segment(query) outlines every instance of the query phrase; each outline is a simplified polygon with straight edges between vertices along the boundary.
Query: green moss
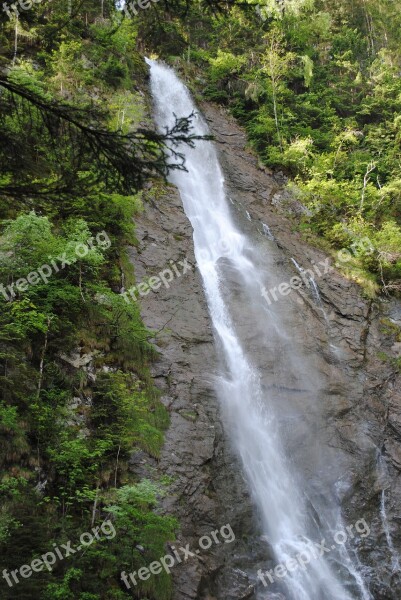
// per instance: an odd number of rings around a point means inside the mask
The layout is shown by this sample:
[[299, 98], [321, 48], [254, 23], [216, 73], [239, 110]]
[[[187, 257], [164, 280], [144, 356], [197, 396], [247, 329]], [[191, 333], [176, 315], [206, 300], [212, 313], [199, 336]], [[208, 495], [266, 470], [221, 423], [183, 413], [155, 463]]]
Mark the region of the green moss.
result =
[[189, 411], [181, 411], [180, 414], [182, 417], [189, 421], [195, 422], [196, 421], [198, 417], [197, 413]]

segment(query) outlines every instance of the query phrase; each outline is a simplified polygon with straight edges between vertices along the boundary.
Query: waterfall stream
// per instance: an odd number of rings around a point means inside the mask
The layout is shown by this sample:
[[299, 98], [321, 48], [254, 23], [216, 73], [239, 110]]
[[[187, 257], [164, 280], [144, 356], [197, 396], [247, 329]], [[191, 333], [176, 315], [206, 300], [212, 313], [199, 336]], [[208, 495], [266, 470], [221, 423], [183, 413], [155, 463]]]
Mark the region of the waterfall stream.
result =
[[[208, 141], [199, 141], [194, 148], [183, 147], [181, 151], [185, 153], [187, 171], [173, 171], [170, 180], [179, 190], [186, 214], [192, 225], [196, 260], [202, 279], [222, 364], [217, 386], [226, 427], [234, 448], [241, 460], [246, 478], [261, 519], [263, 531], [274, 554], [276, 566], [305, 553], [310, 556], [315, 543], [325, 539], [330, 549], [324, 556], [314, 558], [303, 568], [291, 570], [280, 583], [286, 598], [293, 600], [332, 600], [371, 599], [359, 570], [346, 548], [333, 545], [333, 532], [343, 529], [339, 505], [334, 493], [325, 484], [325, 472], [334, 473], [335, 467], [324, 462], [329, 457], [314, 448], [318, 442], [310, 441], [311, 471], [315, 467], [323, 475], [308, 486], [298, 472], [286, 439], [291, 439], [291, 423], [300, 422], [304, 428], [305, 448], [312, 433], [308, 428], [318, 413], [318, 381], [312, 385], [313, 369], [304, 357], [298, 357], [291, 336], [279, 318], [280, 313], [263, 304], [260, 294], [265, 275], [255, 258], [257, 251], [234, 223], [225, 189], [223, 176], [214, 144]], [[151, 72], [151, 85], [155, 108], [155, 120], [160, 130], [175, 123], [175, 117], [189, 116], [196, 108], [188, 90], [171, 69], [157, 62], [148, 60]], [[238, 313], [231, 307], [229, 294], [230, 278], [235, 278], [237, 293], [248, 299], [243, 309], [245, 318], [248, 312], [259, 310], [259, 321], [255, 321], [266, 349], [266, 358], [271, 366], [277, 358], [277, 366], [268, 369], [278, 377], [268, 390], [262, 384], [260, 370], [255, 366], [251, 349], [242, 341]], [[307, 399], [306, 405], [288, 399], [285, 386], [300, 389]], [[202, 116], [196, 113], [194, 128], [197, 135], [209, 134], [209, 130]], [[272, 268], [266, 258], [267, 268]], [[303, 418], [302, 411], [309, 414]]]
[[378, 471], [379, 481], [382, 488], [380, 498], [380, 514], [382, 522], [383, 530], [385, 534], [386, 540], [391, 556], [391, 568], [393, 573], [400, 573], [401, 569], [400, 562], [400, 557], [394, 546], [390, 526], [387, 515], [386, 504], [386, 486], [388, 483], [388, 473], [385, 461], [382, 455], [379, 453], [378, 460]]

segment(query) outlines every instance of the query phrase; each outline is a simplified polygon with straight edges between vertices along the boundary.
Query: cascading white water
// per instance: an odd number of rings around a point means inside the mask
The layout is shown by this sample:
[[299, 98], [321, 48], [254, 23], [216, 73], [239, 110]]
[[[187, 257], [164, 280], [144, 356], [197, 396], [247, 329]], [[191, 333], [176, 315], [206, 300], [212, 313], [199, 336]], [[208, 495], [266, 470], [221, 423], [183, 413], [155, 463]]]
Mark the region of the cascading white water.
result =
[[272, 241], [274, 241], [274, 237], [268, 225], [264, 223], [262, 223], [262, 229], [264, 234]]
[[[198, 141], [194, 149], [183, 147], [188, 172], [174, 171], [170, 179], [179, 189], [185, 211], [192, 225], [196, 260], [201, 274], [217, 341], [223, 355], [225, 365], [218, 388], [229, 433], [242, 462], [249, 485], [260, 512], [264, 531], [274, 552], [277, 563], [284, 563], [303, 552], [311, 554], [312, 540], [319, 542], [338, 526], [337, 516], [329, 524], [326, 514], [316, 524], [316, 515], [312, 516], [306, 492], [300, 488], [291, 464], [283, 450], [276, 410], [267, 394], [263, 391], [258, 373], [244, 349], [237, 332], [238, 326], [231, 314], [224, 293], [224, 270], [221, 263], [228, 260], [244, 290], [256, 299], [261, 282], [261, 275], [250, 257], [248, 240], [234, 226], [224, 188], [224, 181], [214, 146], [210, 141]], [[367, 600], [371, 597], [365, 588], [362, 579], [345, 559], [332, 546], [333, 556], [311, 560], [305, 569], [300, 568], [288, 573], [284, 583], [287, 589], [287, 597], [293, 600], [351, 600], [357, 598]], [[176, 117], [188, 116], [196, 109], [188, 91], [171, 69], [154, 61], [148, 60], [151, 71], [151, 84], [155, 107], [155, 119], [160, 130], [173, 125]], [[193, 132], [201, 136], [209, 133], [207, 125], [200, 115], [196, 114]]]
[[380, 506], [380, 514], [383, 528], [389, 550], [390, 550], [392, 562], [392, 572], [396, 573], [401, 571], [400, 561], [400, 557], [394, 546], [389, 521], [387, 516], [386, 503], [386, 486], [389, 476], [385, 461], [382, 455], [379, 453], [378, 460], [378, 470], [379, 482], [382, 488]]
[[318, 286], [317, 285], [314, 276], [307, 274], [305, 270], [300, 266], [294, 258], [290, 258], [299, 273], [304, 276], [305, 274], [311, 288], [314, 300], [320, 309], [326, 321], [328, 320], [324, 308], [321, 298]]

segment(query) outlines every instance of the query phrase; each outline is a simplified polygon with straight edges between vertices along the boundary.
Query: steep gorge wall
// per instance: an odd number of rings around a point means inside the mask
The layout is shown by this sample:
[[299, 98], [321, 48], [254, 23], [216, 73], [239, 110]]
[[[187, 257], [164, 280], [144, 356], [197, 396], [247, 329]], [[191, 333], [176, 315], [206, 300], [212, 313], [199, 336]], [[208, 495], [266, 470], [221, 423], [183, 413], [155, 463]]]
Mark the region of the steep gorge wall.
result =
[[[361, 561], [368, 567], [374, 598], [394, 600], [400, 596], [401, 586], [398, 575], [391, 573], [391, 557], [380, 513], [383, 489], [388, 520], [395, 549], [401, 550], [401, 536], [397, 528], [401, 493], [401, 413], [400, 376], [377, 356], [380, 350], [396, 358], [401, 352], [391, 333], [383, 325], [383, 317], [401, 326], [401, 306], [395, 301], [373, 302], [363, 297], [358, 286], [344, 278], [335, 270], [317, 280], [327, 321], [308, 288], [302, 288], [279, 301], [292, 303], [292, 311], [287, 319], [293, 339], [312, 360], [316, 371], [316, 381], [310, 381], [310, 390], [319, 385], [321, 404], [319, 410], [323, 430], [315, 433], [327, 448], [320, 460], [321, 471], [313, 473], [308, 470], [319, 452], [318, 443], [305, 433], [304, 423], [295, 424], [289, 436], [290, 449], [305, 477], [324, 480], [324, 459], [336, 455], [339, 485], [338, 490], [347, 524], [364, 518], [371, 528], [371, 536], [358, 542]], [[256, 598], [256, 567], [269, 561], [268, 550], [259, 533], [257, 516], [241, 471], [224, 428], [213, 385], [218, 359], [199, 273], [196, 268], [141, 299], [143, 318], [148, 327], [157, 331], [156, 342], [161, 355], [153, 369], [153, 375], [172, 417], [161, 461], [151, 464], [141, 453], [132, 457], [132, 469], [144, 475], [156, 469], [172, 478], [169, 497], [164, 508], [180, 518], [181, 530], [177, 544], [197, 549], [199, 537], [229, 523], [236, 535], [236, 543], [216, 545], [173, 570], [175, 589], [174, 600]], [[260, 251], [275, 267], [277, 281], [286, 282], [297, 273], [290, 258], [306, 268], [327, 258], [322, 252], [307, 245], [293, 228], [291, 220], [272, 200], [280, 189], [283, 180], [258, 167], [258, 160], [247, 150], [245, 134], [223, 109], [205, 104], [201, 107], [215, 137], [235, 218]], [[185, 215], [177, 192], [172, 185], [160, 190], [155, 186], [148, 189], [145, 212], [137, 222], [138, 247], [131, 250], [137, 283], [186, 258], [194, 265], [191, 227]], [[268, 392], [276, 352], [247, 325], [247, 311], [237, 298], [237, 314], [243, 325], [242, 343], [252, 348], [255, 361]], [[288, 382], [287, 395], [298, 395], [298, 402], [308, 410], [308, 390], [294, 390]], [[280, 589], [261, 590], [259, 598], [280, 598]], [[275, 238], [273, 243], [263, 232], [263, 223], [267, 223]], [[379, 453], [386, 468], [378, 471]], [[235, 299], [235, 284], [228, 292]]]
[[[390, 362], [384, 362], [380, 357], [381, 352], [394, 359], [399, 358], [401, 347], [389, 330], [401, 326], [401, 306], [397, 300], [372, 301], [363, 297], [360, 287], [346, 279], [334, 269], [328, 274], [316, 277], [328, 322], [324, 318], [311, 293], [305, 287], [280, 300], [294, 303], [296, 316], [292, 326], [292, 334], [295, 340], [304, 339], [304, 351], [315, 356], [316, 372], [324, 382], [320, 394], [327, 445], [338, 450], [337, 456], [342, 459], [338, 492], [347, 522], [354, 523], [363, 517], [371, 528], [371, 534], [359, 547], [361, 561], [370, 567], [369, 574], [374, 598], [398, 599], [401, 592], [400, 573], [391, 571], [392, 557], [384, 531], [381, 512], [382, 493], [385, 489], [385, 504], [394, 550], [401, 552], [401, 539], [399, 527], [400, 473], [400, 420], [401, 396], [400, 375]], [[272, 203], [279, 186], [274, 179], [259, 169], [257, 162], [245, 149], [246, 139], [240, 128], [221, 109], [205, 104], [203, 111], [217, 140], [229, 194], [242, 214], [246, 209], [253, 221], [240, 217], [241, 222], [255, 242], [260, 238], [263, 222], [268, 224], [276, 239], [277, 252], [269, 245], [265, 252], [274, 253], [279, 280], [286, 282], [297, 273], [291, 262], [292, 257], [305, 268], [324, 262], [328, 256], [304, 243], [285, 213]], [[313, 439], [299, 440], [296, 452], [302, 452], [302, 446], [313, 446]], [[340, 351], [331, 352], [331, 345]]]

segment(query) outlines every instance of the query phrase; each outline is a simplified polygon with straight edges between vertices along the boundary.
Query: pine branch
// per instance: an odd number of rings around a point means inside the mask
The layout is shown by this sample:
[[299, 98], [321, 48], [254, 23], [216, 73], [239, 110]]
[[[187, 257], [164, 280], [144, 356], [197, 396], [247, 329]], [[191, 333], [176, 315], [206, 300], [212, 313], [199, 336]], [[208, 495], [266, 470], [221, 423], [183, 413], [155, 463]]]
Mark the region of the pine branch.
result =
[[[184, 143], [192, 148], [196, 140], [211, 138], [207, 136], [199, 136], [191, 133], [193, 114], [183, 118], [177, 118], [174, 125], [161, 134], [149, 129], [141, 128], [126, 134], [116, 131], [111, 131], [97, 124], [104, 122], [107, 114], [104, 110], [94, 107], [81, 108], [49, 99], [23, 85], [16, 83], [5, 77], [0, 77], [0, 87], [7, 91], [9, 105], [18, 119], [29, 119], [33, 123], [39, 117], [55, 153], [60, 149], [59, 159], [61, 171], [57, 180], [51, 184], [44, 185], [37, 181], [18, 184], [14, 182], [0, 185], [0, 193], [7, 195], [48, 195], [57, 193], [68, 194], [70, 185], [76, 186], [77, 178], [63, 175], [65, 144], [70, 145], [75, 155], [77, 170], [85, 171], [85, 166], [95, 166], [97, 180], [126, 193], [130, 193], [139, 189], [147, 177], [157, 174], [166, 177], [171, 169], [185, 169], [185, 158], [180, 148]], [[0, 113], [4, 111], [7, 98], [1, 97]]]

